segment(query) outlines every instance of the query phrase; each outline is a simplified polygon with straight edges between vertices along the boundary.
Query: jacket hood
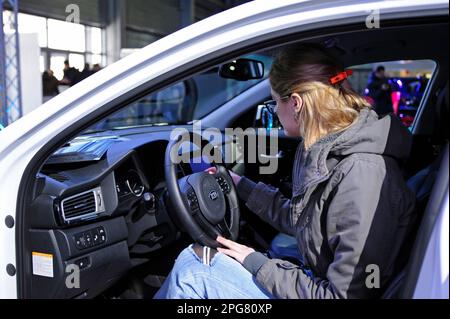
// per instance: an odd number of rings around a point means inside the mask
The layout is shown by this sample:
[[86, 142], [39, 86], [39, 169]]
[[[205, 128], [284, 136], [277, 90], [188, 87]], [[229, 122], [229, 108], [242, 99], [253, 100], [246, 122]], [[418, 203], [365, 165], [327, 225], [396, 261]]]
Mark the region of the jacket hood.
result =
[[302, 143], [300, 143], [297, 150], [293, 173], [293, 196], [303, 193], [308, 186], [322, 180], [326, 179], [329, 175], [329, 171], [327, 167], [327, 159], [334, 157], [338, 158], [348, 156], [355, 153], [366, 153], [375, 154], [392, 157], [398, 160], [405, 160], [409, 155], [412, 141], [411, 134], [408, 130], [394, 114], [387, 115], [379, 119], [377, 113], [369, 108], [364, 108], [360, 113], [356, 122], [344, 131], [328, 135], [319, 140], [311, 146], [309, 150], [305, 151]]

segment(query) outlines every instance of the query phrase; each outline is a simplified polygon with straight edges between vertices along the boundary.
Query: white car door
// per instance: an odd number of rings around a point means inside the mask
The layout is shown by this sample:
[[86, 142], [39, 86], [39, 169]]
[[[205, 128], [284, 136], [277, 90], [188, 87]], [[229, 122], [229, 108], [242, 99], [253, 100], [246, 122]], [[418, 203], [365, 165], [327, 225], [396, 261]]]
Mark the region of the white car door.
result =
[[367, 17], [374, 12], [381, 12], [384, 19], [424, 17], [448, 13], [448, 1], [441, 0], [387, 1], [371, 1], [364, 3], [357, 1], [303, 1], [286, 0], [282, 1], [254, 1], [221, 13], [199, 22], [168, 36], [109, 66], [54, 98], [48, 102], [4, 129], [0, 133], [0, 219], [11, 218], [16, 222], [10, 227], [0, 226], [0, 298], [14, 298], [18, 297], [16, 272], [21, 256], [16, 261], [16, 238], [20, 238], [21, 220], [20, 214], [27, 189], [22, 182], [23, 178], [36, 173], [44, 158], [50, 154], [59, 144], [101, 116], [116, 109], [129, 98], [143, 89], [152, 89], [189, 74], [207, 63], [243, 48], [259, 43], [265, 43], [285, 35], [310, 30], [317, 30], [355, 23], [365, 23]]

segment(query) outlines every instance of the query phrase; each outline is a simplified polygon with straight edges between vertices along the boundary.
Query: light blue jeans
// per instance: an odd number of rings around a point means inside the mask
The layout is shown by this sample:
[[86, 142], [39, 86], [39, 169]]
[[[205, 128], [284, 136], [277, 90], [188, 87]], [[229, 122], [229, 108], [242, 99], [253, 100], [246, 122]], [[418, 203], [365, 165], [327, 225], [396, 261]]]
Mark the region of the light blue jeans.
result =
[[190, 245], [180, 253], [171, 272], [158, 292], [154, 296], [155, 299], [270, 299], [274, 298], [271, 294], [266, 291], [256, 282], [256, 278], [241, 265], [240, 263], [224, 254], [219, 252], [214, 256], [208, 266], [199, 258]]

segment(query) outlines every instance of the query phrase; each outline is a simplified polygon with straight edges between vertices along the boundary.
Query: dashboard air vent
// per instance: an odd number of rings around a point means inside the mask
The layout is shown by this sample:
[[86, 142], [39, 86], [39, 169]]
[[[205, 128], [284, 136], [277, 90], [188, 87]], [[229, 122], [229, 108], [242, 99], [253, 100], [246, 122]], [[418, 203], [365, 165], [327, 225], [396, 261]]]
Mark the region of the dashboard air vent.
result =
[[102, 195], [101, 188], [99, 187], [94, 189], [71, 196], [66, 198], [62, 200], [61, 205], [63, 218], [65, 222], [71, 221], [77, 219], [86, 219], [93, 216], [105, 211]]

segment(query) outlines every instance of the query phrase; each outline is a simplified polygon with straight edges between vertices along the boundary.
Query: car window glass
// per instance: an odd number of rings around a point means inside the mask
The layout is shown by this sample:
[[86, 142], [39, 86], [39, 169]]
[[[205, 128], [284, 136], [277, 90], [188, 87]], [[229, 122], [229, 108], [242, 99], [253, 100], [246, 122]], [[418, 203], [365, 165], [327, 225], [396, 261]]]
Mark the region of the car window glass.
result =
[[[411, 127], [418, 109], [421, 103], [425, 91], [435, 70], [436, 64], [433, 60], [398, 60], [396, 61], [378, 62], [354, 66], [347, 68], [353, 70], [353, 74], [348, 79], [350, 84], [354, 91], [365, 97], [372, 105], [374, 109], [378, 114], [383, 115], [389, 113], [395, 113], [406, 127]], [[276, 116], [267, 112], [263, 105], [258, 105], [255, 120], [255, 126], [269, 129], [282, 127]], [[384, 68], [384, 73], [379, 71]], [[382, 67], [378, 72], [376, 70]]]
[[422, 101], [423, 96], [435, 69], [436, 63], [431, 60], [398, 60], [392, 61], [378, 62], [350, 67], [353, 71], [353, 75], [349, 77], [349, 82], [354, 90], [368, 99], [378, 114], [383, 115], [387, 113], [393, 113], [397, 115], [405, 126], [410, 127], [412, 124], [418, 109]]
[[264, 63], [264, 75], [263, 79], [243, 81], [222, 78], [218, 74], [218, 67], [213, 68], [172, 85], [159, 91], [147, 95], [132, 103], [115, 113], [100, 121], [88, 129], [85, 133], [89, 133], [95, 131], [113, 129], [119, 129], [136, 126], [147, 125], [158, 125], [185, 124], [200, 119], [267, 77], [271, 66], [272, 59], [269, 55], [257, 54], [252, 54], [244, 57], [255, 59]]

